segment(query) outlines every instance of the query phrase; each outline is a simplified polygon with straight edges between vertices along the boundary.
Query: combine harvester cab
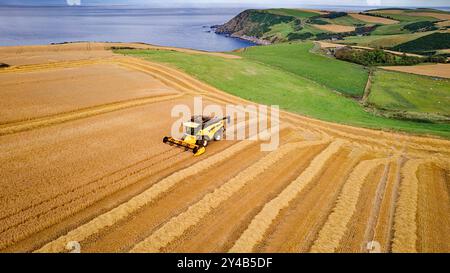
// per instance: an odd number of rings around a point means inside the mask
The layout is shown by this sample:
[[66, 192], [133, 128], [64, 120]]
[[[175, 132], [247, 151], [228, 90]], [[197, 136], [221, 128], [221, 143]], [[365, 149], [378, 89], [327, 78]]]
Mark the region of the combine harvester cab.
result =
[[184, 134], [181, 140], [171, 137], [167, 137], [167, 136], [163, 138], [163, 143], [166, 143], [170, 145], [174, 145], [185, 148], [187, 150], [193, 150], [194, 156], [198, 156], [206, 152], [205, 148], [211, 140], [218, 141], [222, 140], [225, 130], [225, 120], [230, 124], [230, 116], [222, 118], [213, 117], [205, 116], [192, 116], [190, 121], [182, 123], [184, 130]]

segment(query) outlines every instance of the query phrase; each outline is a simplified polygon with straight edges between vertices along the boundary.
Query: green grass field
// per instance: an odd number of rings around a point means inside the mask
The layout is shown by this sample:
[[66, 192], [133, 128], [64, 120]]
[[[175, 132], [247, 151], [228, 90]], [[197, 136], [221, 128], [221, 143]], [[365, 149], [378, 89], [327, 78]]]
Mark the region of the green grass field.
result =
[[434, 22], [439, 20], [433, 17], [419, 16], [415, 16], [407, 15], [407, 13], [397, 14], [382, 13], [382, 11], [378, 11], [376, 12], [372, 12], [370, 13], [378, 14], [392, 18], [400, 22], [401, 23], [380, 26], [375, 29], [370, 35], [389, 35], [402, 34], [411, 33], [410, 31], [403, 29], [404, 26], [413, 22], [424, 21], [432, 21]]
[[416, 33], [408, 34], [386, 35], [378, 35], [360, 36], [362, 37], [355, 36], [345, 37], [343, 41], [339, 41], [339, 43], [346, 44], [352, 44], [362, 46], [366, 46], [375, 48], [382, 47], [387, 48], [391, 47], [413, 40], [429, 34], [434, 32], [420, 32]]
[[449, 14], [449, 12], [447, 11], [437, 9], [429, 8], [421, 8], [417, 9], [412, 9], [406, 10], [403, 12], [408, 13], [415, 12], [413, 13], [422, 12], [431, 12], [438, 13]]
[[409, 112], [424, 113], [431, 113], [443, 115], [450, 115], [450, 80], [440, 79], [434, 79], [430, 77], [416, 75], [382, 70], [378, 70], [375, 74], [369, 98], [369, 102], [381, 108], [392, 110], [400, 110]]
[[365, 25], [369, 25], [369, 23], [359, 20], [348, 15], [346, 16], [344, 16], [333, 19], [328, 19], [326, 20], [332, 24], [344, 25], [348, 26]]
[[304, 25], [302, 30], [298, 31], [300, 33], [304, 33], [308, 32], [313, 34], [315, 35], [321, 33], [325, 33], [326, 31], [316, 28], [308, 24], [306, 24]]
[[278, 9], [268, 9], [267, 12], [268, 12], [279, 15], [292, 16], [299, 18], [307, 18], [319, 15], [317, 13], [311, 12], [295, 9], [290, 9], [280, 8]]
[[[391, 119], [380, 117], [365, 111], [357, 101], [340, 95], [321, 83], [316, 82], [300, 75], [300, 71], [309, 71], [307, 70], [296, 70], [303, 65], [290, 65], [286, 69], [282, 67], [288, 60], [282, 56], [280, 62], [276, 62], [277, 55], [280, 51], [291, 50], [291, 64], [306, 56], [304, 49], [308, 49], [308, 44], [292, 44], [289, 48], [275, 46], [259, 47], [246, 50], [242, 59], [227, 59], [211, 56], [190, 54], [172, 51], [154, 50], [118, 50], [114, 52], [142, 58], [152, 61], [159, 62], [178, 68], [195, 77], [228, 93], [259, 103], [270, 105], [278, 105], [283, 109], [293, 112], [333, 122], [371, 128], [379, 128], [399, 130], [422, 134], [433, 134], [450, 138], [450, 126], [443, 124], [424, 123]], [[325, 71], [330, 63], [311, 56], [308, 62], [318, 62], [311, 69], [310, 73], [323, 65]], [[263, 59], [268, 58], [266, 62], [258, 61], [258, 54]], [[321, 81], [327, 81], [334, 80], [325, 78]], [[287, 52], [285, 56], [290, 56]]]
[[408, 22], [427, 21], [437, 21], [439, 20], [433, 17], [423, 16], [408, 15], [406, 12], [399, 14], [394, 14], [378, 12], [374, 12], [372, 13], [383, 15], [381, 16], [385, 16], [393, 18], [395, 20], [402, 22]]
[[306, 42], [305, 43], [279, 44], [263, 47], [253, 47], [246, 50], [242, 55], [247, 58], [291, 72], [302, 77], [310, 79], [329, 88], [350, 96], [359, 97], [363, 95], [368, 76], [368, 72], [362, 66], [346, 62], [333, 59], [321, 55], [310, 53], [314, 43]]
[[290, 23], [282, 23], [272, 26], [270, 30], [264, 34], [262, 38], [274, 37], [278, 37], [281, 41], [287, 41], [287, 36], [291, 33], [310, 33], [314, 35], [321, 33], [324, 33], [324, 31], [316, 28], [308, 24], [303, 25], [301, 30], [297, 31], [294, 30], [293, 24], [292, 22]]
[[266, 32], [263, 36], [262, 38], [271, 37], [275, 36], [280, 38], [282, 39], [286, 38], [288, 34], [294, 32], [294, 30], [292, 24], [293, 23], [281, 23], [271, 27], [270, 31]]
[[403, 29], [404, 26], [410, 23], [411, 22], [402, 22], [395, 24], [378, 26], [370, 35], [389, 35], [402, 34], [406, 34], [411, 33], [410, 31]]

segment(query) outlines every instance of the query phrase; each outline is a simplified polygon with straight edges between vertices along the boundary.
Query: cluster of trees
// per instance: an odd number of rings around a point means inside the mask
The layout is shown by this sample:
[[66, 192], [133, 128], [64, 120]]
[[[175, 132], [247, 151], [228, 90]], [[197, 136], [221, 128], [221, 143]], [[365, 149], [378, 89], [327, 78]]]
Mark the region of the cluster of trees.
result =
[[319, 15], [311, 17], [308, 20], [309, 23], [313, 24], [322, 25], [326, 25], [331, 23], [322, 19], [333, 19], [341, 17], [346, 16], [349, 14], [345, 12], [329, 12], [331, 13]]
[[427, 51], [441, 49], [445, 49], [450, 48], [450, 33], [435, 32], [429, 35], [424, 36], [416, 39], [396, 46], [391, 49], [398, 51], [407, 52], [419, 53], [422, 51]]
[[384, 51], [379, 49], [371, 50], [367, 50], [353, 49], [349, 47], [344, 47], [335, 50], [335, 58], [363, 65], [368, 66], [391, 65], [413, 65], [418, 64], [422, 62], [421, 58], [417, 57], [404, 55], [400, 56], [394, 54], [388, 53]]
[[289, 33], [287, 36], [288, 41], [299, 40], [305, 40], [310, 38], [314, 36], [313, 34], [309, 32], [304, 32], [306, 33]]
[[396, 20], [396, 19], [390, 16], [378, 14], [376, 13], [370, 13], [360, 12], [358, 13], [362, 15], [373, 16], [383, 18], [394, 20]]
[[360, 26], [356, 27], [355, 31], [351, 33], [353, 37], [353, 35], [364, 35], [368, 34], [376, 29], [379, 25], [375, 25], [371, 26]]
[[323, 40], [338, 39], [342, 40], [344, 38], [342, 37], [351, 36], [349, 35], [345, 35], [345, 33], [327, 33], [324, 32], [316, 34], [316, 40]]
[[294, 31], [300, 31], [302, 28], [303, 30], [302, 21], [299, 19], [295, 19], [293, 23], [293, 27]]
[[317, 17], [332, 19], [333, 19], [341, 17], [346, 16], [349, 14], [345, 12], [329, 12], [331, 13], [321, 15]]
[[421, 32], [437, 30], [439, 28], [435, 26], [433, 22], [427, 21], [420, 21], [418, 22], [414, 22], [403, 26], [403, 29], [413, 32]]
[[316, 40], [320, 40], [339, 39], [339, 40], [344, 38], [344, 37], [360, 35], [367, 35], [378, 27], [378, 25], [373, 25], [375, 26], [366, 26], [356, 27], [355, 31], [339, 33], [322, 33], [316, 34]]
[[9, 65], [4, 63], [0, 63], [0, 68], [4, 68], [9, 67]]
[[330, 23], [324, 20], [323, 20], [316, 18], [312, 18], [314, 19], [311, 19], [308, 21], [312, 24], [321, 25], [325, 25], [330, 24]]
[[422, 60], [425, 62], [434, 63], [447, 63], [447, 57], [444, 53], [443, 55], [436, 55], [428, 56]]

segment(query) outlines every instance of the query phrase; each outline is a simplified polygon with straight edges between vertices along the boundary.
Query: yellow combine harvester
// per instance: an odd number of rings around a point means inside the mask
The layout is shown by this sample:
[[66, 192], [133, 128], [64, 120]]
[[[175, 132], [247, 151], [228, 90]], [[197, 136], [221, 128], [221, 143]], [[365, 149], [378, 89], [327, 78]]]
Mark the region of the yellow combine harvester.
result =
[[229, 116], [223, 118], [204, 116], [192, 116], [189, 122], [183, 122], [184, 132], [183, 136], [181, 140], [176, 139], [172, 137], [164, 137], [162, 142], [172, 145], [183, 147], [187, 150], [192, 150], [195, 156], [201, 155], [205, 152], [205, 148], [210, 140], [219, 141], [223, 138], [225, 130], [225, 119], [229, 124], [230, 120]]

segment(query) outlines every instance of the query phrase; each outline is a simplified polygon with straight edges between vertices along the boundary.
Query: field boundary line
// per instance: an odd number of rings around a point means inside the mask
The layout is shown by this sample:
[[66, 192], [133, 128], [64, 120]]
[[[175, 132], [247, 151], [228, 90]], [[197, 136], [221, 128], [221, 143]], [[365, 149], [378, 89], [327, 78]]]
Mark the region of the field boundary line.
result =
[[[305, 126], [313, 126], [321, 128], [324, 131], [333, 134], [333, 133], [339, 137], [365, 142], [370, 142], [385, 148], [389, 149], [395, 147], [403, 148], [404, 143], [398, 140], [402, 138], [395, 138], [388, 136], [392, 133], [381, 131], [378, 133], [385, 136], [368, 136], [351, 133], [343, 130], [332, 128], [334, 126], [348, 126], [337, 123], [331, 124], [330, 128], [322, 125], [323, 121], [311, 121], [310, 125], [308, 125], [308, 121], [305, 121], [301, 118], [295, 116], [295, 114], [287, 113], [288, 116], [283, 117], [303, 124], [306, 123]], [[450, 149], [448, 145], [449, 141], [446, 141], [442, 139], [430, 138], [429, 141], [433, 142], [437, 141], [436, 145], [442, 145], [440, 146], [436, 147], [421, 143], [415, 140], [410, 139], [418, 136], [410, 135], [402, 135], [405, 137], [406, 145], [410, 148], [423, 153], [424, 151], [426, 152], [430, 151], [442, 153], [450, 153]], [[355, 128], [364, 130], [367, 128], [363, 128], [353, 127]]]
[[166, 73], [151, 66], [142, 64], [122, 61], [118, 61], [117, 64], [127, 68], [147, 74], [151, 75], [151, 76], [156, 78], [162, 82], [167, 85], [175, 88], [179, 90], [183, 90], [186, 93], [196, 95], [195, 89], [196, 88], [190, 85], [176, 77]]
[[186, 230], [192, 226], [196, 225], [203, 217], [237, 192], [249, 182], [268, 169], [274, 164], [283, 158], [287, 154], [292, 151], [300, 148], [328, 143], [328, 140], [319, 140], [321, 141], [289, 143], [282, 146], [277, 150], [270, 153], [234, 177], [218, 188], [204, 196], [201, 200], [189, 207], [186, 211], [171, 219], [151, 235], [134, 246], [130, 252], [157, 252], [178, 237], [183, 235]]
[[[386, 142], [398, 143], [389, 139], [393, 139], [407, 141], [409, 146], [418, 150], [430, 149], [433, 151], [437, 151], [441, 152], [443, 150], [450, 154], [450, 141], [441, 137], [430, 135], [419, 135], [405, 132], [397, 131], [390, 132], [379, 129], [373, 129], [365, 127], [358, 127], [346, 124], [329, 122], [329, 121], [320, 120], [305, 116], [285, 110], [280, 110], [281, 113], [285, 114], [285, 118], [293, 120], [296, 122], [322, 128], [325, 131], [334, 132], [342, 137], [346, 137], [358, 140], [366, 140], [380, 144], [382, 146], [387, 146], [390, 144], [382, 144], [383, 139]], [[434, 145], [441, 145], [439, 149], [426, 145], [431, 143]], [[346, 130], [354, 131], [356, 133], [348, 133]], [[366, 139], [370, 137], [370, 141]]]
[[347, 225], [350, 221], [357, 208], [356, 207], [360, 194], [360, 190], [371, 171], [381, 165], [388, 163], [388, 158], [368, 160], [360, 162], [349, 176], [336, 202], [335, 207], [319, 233], [318, 237], [311, 248], [310, 252], [334, 252], [339, 245], [347, 229]]
[[268, 229], [281, 210], [289, 205], [290, 201], [294, 199], [310, 182], [314, 180], [332, 156], [340, 151], [341, 147], [347, 142], [339, 139], [334, 141], [323, 151], [312, 160], [308, 167], [275, 198], [268, 202], [263, 208], [253, 219], [247, 228], [229, 251], [230, 252], [251, 252], [256, 244], [261, 240]]
[[368, 98], [369, 97], [371, 92], [372, 82], [374, 74], [374, 70], [373, 68], [369, 68], [368, 78], [366, 84], [361, 102], [364, 105], [366, 105]]
[[188, 74], [182, 70], [160, 63], [150, 61], [146, 59], [140, 58], [134, 58], [130, 59], [128, 57], [123, 60], [149, 67], [172, 77], [178, 76], [176, 78], [196, 90], [202, 90], [201, 94], [202, 93], [206, 94], [210, 97], [214, 97], [221, 100], [234, 104], [237, 100], [241, 100], [242, 102], [251, 103], [256, 105], [259, 103], [253, 102], [249, 102], [239, 97], [234, 96], [228, 93], [222, 91], [204, 82], [193, 76]]
[[406, 162], [401, 172], [401, 179], [399, 191], [399, 196], [397, 202], [397, 207], [395, 212], [394, 225], [393, 229], [394, 231], [391, 252], [417, 252], [416, 241], [417, 243], [417, 226], [416, 217], [418, 202], [418, 192], [419, 188], [418, 183], [417, 172], [420, 165], [426, 161], [422, 159], [413, 159]]

